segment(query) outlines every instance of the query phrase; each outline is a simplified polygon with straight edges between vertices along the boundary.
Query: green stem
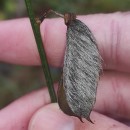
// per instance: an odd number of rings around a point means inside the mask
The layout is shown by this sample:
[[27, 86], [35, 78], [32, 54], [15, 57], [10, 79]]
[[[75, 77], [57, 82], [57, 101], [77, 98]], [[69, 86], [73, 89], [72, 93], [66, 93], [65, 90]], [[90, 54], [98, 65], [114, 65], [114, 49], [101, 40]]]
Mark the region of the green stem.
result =
[[45, 76], [48, 88], [51, 100], [51, 102], [56, 102], [57, 100], [53, 85], [53, 81], [52, 80], [50, 71], [47, 60], [43, 45], [41, 36], [40, 31], [40, 26], [36, 23], [33, 11], [32, 9], [31, 0], [25, 0], [26, 6], [30, 20], [32, 27], [35, 38], [37, 45], [37, 46], [39, 53], [42, 65], [42, 66]]

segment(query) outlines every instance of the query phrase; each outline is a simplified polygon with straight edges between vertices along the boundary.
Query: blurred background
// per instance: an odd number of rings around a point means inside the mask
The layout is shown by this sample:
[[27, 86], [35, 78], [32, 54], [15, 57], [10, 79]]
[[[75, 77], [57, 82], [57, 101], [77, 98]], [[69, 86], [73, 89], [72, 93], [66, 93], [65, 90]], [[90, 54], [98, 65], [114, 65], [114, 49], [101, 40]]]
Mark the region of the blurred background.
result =
[[[46, 85], [44, 77], [43, 72], [40, 66], [30, 67], [14, 65], [1, 62], [0, 63], [0, 109], [4, 107], [14, 100], [23, 95], [35, 89], [37, 89], [41, 88]], [[32, 0], [33, 7], [35, 12], [36, 16], [39, 16], [43, 10], [49, 7], [59, 12], [64, 13], [68, 11], [69, 12], [73, 12], [77, 14], [81, 14], [100, 13], [108, 13], [118, 11], [126, 11], [130, 10], [130, 0], [49, 0]], [[24, 0], [0, 0], [0, 20], [3, 20], [16, 18], [27, 17], [27, 13], [25, 5]], [[55, 68], [51, 67], [51, 72], [53, 79], [54, 82], [58, 81], [60, 77], [60, 70]], [[0, 43], [3, 44], [5, 43]]]

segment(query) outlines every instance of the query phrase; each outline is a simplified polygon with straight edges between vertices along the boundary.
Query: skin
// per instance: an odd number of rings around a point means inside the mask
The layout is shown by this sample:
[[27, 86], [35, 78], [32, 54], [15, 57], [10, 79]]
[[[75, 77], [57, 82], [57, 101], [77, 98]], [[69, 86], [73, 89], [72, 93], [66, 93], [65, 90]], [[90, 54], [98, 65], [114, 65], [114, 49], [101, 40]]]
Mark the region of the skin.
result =
[[[130, 120], [130, 65], [130, 12], [123, 13], [119, 13], [107, 14], [99, 14], [83, 16], [77, 17], [86, 24], [90, 28], [94, 35], [97, 41], [98, 47], [101, 55], [103, 59], [103, 73], [100, 79], [98, 87], [96, 103], [90, 117], [94, 123], [94, 125], [84, 119], [82, 124], [79, 119], [65, 115], [59, 108], [57, 104], [50, 104], [50, 100], [47, 88], [40, 90], [35, 91], [28, 94], [10, 104], [6, 107], [0, 110], [0, 130], [53, 130], [54, 128], [57, 130], [123, 130], [129, 130], [130, 126], [125, 123]], [[4, 21], [0, 21], [0, 61], [16, 64], [27, 65], [40, 65], [40, 61], [34, 38], [30, 24], [29, 19], [25, 18], [23, 19], [12, 20]], [[63, 59], [64, 55], [66, 40], [66, 27], [62, 18], [57, 19], [46, 19], [41, 25], [41, 33], [44, 45], [48, 60], [50, 65], [57, 67], [61, 67], [63, 63]], [[55, 84], [56, 89], [58, 84]]]

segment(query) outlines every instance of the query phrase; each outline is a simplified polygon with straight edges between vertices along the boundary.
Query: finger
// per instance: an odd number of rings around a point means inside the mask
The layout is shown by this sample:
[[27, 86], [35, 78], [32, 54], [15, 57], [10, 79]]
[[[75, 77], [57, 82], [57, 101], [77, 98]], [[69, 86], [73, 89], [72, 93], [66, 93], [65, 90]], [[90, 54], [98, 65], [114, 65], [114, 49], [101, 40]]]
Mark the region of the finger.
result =
[[57, 104], [50, 104], [52, 105], [48, 105], [38, 110], [33, 116], [30, 122], [29, 126], [29, 130], [55, 130], [53, 129], [60, 130], [96, 130], [106, 130], [110, 129], [117, 130], [128, 130], [129, 128], [129, 127], [112, 119], [92, 111], [91, 118], [94, 122], [94, 124], [92, 124], [86, 120], [85, 119], [83, 124], [78, 118], [68, 116], [64, 114], [61, 111], [58, 107]]
[[28, 124], [31, 117], [40, 107], [45, 105], [49, 103], [50, 101], [50, 100], [47, 89], [43, 89], [45, 90], [39, 90], [31, 93], [17, 100], [5, 108], [0, 111], [0, 130], [27, 130]]
[[100, 79], [97, 91], [97, 96], [96, 100], [95, 109], [94, 110], [101, 113], [111, 116], [113, 116], [115, 118], [121, 118], [125, 119], [130, 120], [130, 92], [130, 74], [121, 73], [117, 72], [110, 72], [106, 71], [108, 72], [104, 72], [103, 76]]
[[[107, 69], [112, 69], [125, 71], [130, 72], [130, 60], [128, 60], [130, 57], [130, 47], [129, 45], [130, 39], [129, 35], [130, 29], [129, 23], [130, 19], [130, 13], [114, 13], [112, 14], [102, 14], [83, 16], [79, 17], [79, 19], [85, 23], [92, 31], [97, 41], [98, 47], [103, 58], [104, 62], [104, 68]], [[0, 59], [7, 62], [28, 65], [35, 64], [33, 65], [40, 64], [40, 61], [34, 38], [29, 20], [27, 19], [20, 19], [18, 20], [13, 20], [4, 22], [0, 22], [0, 47]], [[54, 66], [62, 66], [64, 54], [66, 42], [66, 27], [64, 23], [63, 19], [46, 19], [41, 25], [41, 31], [42, 37], [44, 44], [45, 49], [49, 63]]]

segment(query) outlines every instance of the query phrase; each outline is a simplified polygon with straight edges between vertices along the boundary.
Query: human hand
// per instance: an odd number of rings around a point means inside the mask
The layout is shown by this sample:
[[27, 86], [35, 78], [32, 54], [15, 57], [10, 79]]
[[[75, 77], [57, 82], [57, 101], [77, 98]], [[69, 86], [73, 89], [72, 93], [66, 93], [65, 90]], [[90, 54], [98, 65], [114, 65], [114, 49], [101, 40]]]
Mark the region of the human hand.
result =
[[[77, 118], [68, 116], [64, 114], [59, 108], [57, 104], [49, 104], [50, 100], [48, 92], [46, 88], [42, 90], [38, 90], [31, 93], [17, 100], [0, 111], [0, 130], [41, 130], [54, 130], [52, 129], [61, 130], [103, 130], [111, 129], [118, 130], [129, 130], [130, 127], [123, 123], [116, 120], [130, 120], [130, 102], [129, 104], [130, 96], [130, 59], [130, 12], [124, 13], [103, 14], [83, 16], [77, 17], [82, 21], [91, 29], [97, 41], [98, 47], [101, 55], [104, 61], [103, 64], [104, 71], [99, 82], [96, 103], [93, 111], [90, 116], [94, 124], [92, 124], [85, 119], [83, 124]], [[39, 55], [36, 46], [35, 41], [29, 20], [25, 18], [17, 20], [3, 21], [0, 22], [0, 60], [3, 61], [16, 64], [29, 65], [39, 65], [40, 63]], [[63, 19], [46, 19], [41, 25], [41, 33], [44, 45], [48, 60], [50, 65], [57, 67], [62, 66], [66, 41], [66, 27], [64, 23]]]

